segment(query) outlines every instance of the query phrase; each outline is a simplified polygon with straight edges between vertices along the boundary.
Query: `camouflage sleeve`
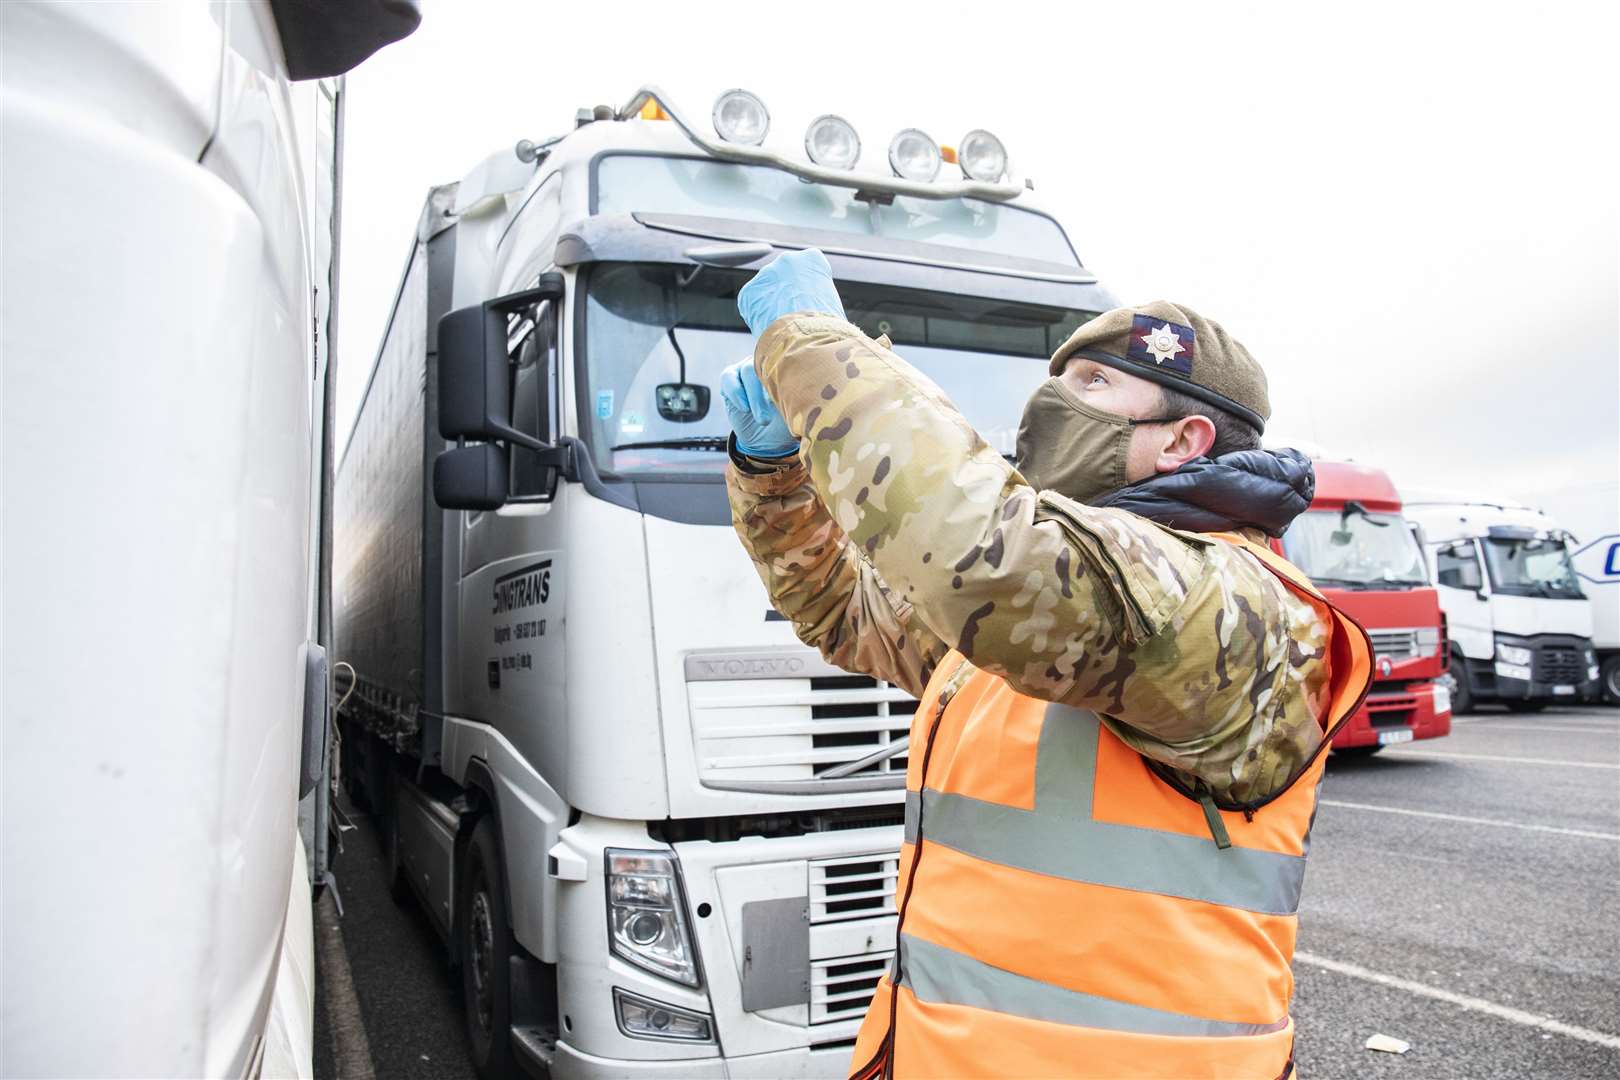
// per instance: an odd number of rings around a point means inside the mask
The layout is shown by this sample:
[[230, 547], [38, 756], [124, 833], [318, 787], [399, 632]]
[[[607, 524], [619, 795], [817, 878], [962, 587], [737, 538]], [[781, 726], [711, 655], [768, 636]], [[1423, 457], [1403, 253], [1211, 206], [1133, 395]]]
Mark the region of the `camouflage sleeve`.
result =
[[801, 640], [817, 648], [830, 664], [885, 680], [920, 698], [936, 663], [949, 651], [942, 641], [915, 618], [910, 604], [894, 596], [870, 562], [854, 549], [820, 503], [804, 466], [796, 460], [753, 475], [731, 466], [726, 475], [735, 529], [753, 561], [776, 609], [789, 619]]
[[841, 319], [791, 315], [774, 323], [762, 337], [754, 355], [763, 383], [804, 445], [800, 455], [831, 521], [935, 635], [1025, 694], [1096, 710], [1140, 753], [1203, 780], [1222, 798], [1243, 801], [1272, 793], [1302, 765], [1320, 740], [1326, 628], [1310, 604], [1296, 599], [1251, 555], [1234, 546], [1164, 528], [1125, 511], [1084, 506], [1049, 491], [1036, 492], [971, 428], [938, 387], [886, 348]]

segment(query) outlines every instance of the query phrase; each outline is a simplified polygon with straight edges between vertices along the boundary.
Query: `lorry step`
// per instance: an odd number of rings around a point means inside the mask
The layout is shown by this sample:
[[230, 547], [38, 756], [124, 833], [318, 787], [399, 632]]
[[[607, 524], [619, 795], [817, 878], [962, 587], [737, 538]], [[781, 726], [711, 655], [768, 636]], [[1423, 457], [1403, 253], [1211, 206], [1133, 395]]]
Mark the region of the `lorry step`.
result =
[[536, 1026], [520, 1026], [514, 1025], [511, 1030], [514, 1057], [525, 1072], [539, 1080], [545, 1080], [549, 1075], [551, 1064], [555, 1056], [556, 1039], [555, 1032]]

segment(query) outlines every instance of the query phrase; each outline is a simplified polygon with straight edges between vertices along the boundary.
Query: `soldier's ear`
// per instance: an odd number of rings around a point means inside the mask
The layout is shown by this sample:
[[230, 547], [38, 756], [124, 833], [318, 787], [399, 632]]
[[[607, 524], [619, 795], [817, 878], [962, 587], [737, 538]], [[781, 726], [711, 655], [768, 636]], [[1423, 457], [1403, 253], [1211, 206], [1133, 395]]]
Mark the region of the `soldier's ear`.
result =
[[1175, 471], [1188, 461], [1207, 455], [1215, 441], [1216, 433], [1213, 421], [1200, 414], [1194, 414], [1161, 427], [1163, 442], [1155, 463], [1155, 470], [1162, 473]]

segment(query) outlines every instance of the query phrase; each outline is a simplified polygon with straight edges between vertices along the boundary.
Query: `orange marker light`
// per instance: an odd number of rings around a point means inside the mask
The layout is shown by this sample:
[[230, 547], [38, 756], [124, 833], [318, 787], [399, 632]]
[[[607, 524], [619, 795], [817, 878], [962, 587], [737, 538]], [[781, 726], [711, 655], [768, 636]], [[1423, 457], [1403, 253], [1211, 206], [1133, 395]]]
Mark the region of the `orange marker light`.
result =
[[958, 160], [956, 149], [950, 146], [940, 146], [941, 159], [946, 163], [956, 164]]
[[638, 118], [645, 120], [669, 120], [670, 118], [656, 99], [649, 98], [643, 105], [638, 113]]

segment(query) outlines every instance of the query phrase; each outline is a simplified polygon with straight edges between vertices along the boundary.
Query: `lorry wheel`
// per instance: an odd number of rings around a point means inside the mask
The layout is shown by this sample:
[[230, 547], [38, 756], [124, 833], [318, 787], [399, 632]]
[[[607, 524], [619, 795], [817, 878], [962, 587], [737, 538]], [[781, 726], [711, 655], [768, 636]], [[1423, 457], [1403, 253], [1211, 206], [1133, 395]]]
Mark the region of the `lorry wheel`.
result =
[[1454, 650], [1450, 655], [1448, 671], [1453, 684], [1452, 695], [1452, 711], [1454, 715], [1465, 715], [1473, 712], [1475, 703], [1473, 694], [1469, 685], [1466, 659], [1458, 652]]
[[1620, 654], [1605, 659], [1602, 665], [1600, 675], [1602, 698], [1609, 705], [1620, 705]]
[[506, 908], [504, 879], [494, 821], [487, 815], [477, 823], [464, 857], [459, 924], [461, 969], [466, 1022], [472, 1062], [481, 1080], [502, 1080], [516, 1073], [510, 1038], [511, 1012], [510, 983], [511, 958], [515, 949]]

